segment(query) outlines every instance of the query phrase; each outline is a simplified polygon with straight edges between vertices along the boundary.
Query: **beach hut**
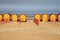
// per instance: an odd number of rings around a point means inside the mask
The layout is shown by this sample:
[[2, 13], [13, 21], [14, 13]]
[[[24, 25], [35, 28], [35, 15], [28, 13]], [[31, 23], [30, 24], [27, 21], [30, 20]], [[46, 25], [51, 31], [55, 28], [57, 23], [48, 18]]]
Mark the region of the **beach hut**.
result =
[[2, 21], [3, 17], [1, 13], [0, 16], [0, 24], [3, 20]]
[[35, 24], [39, 25], [40, 19], [40, 14], [38, 13], [37, 12], [34, 16], [34, 20]]
[[56, 22], [56, 15], [53, 13], [51, 13], [49, 17], [50, 17], [50, 21], [52, 22]]
[[11, 17], [12, 21], [18, 21], [18, 16], [15, 12], [14, 15], [13, 13]]
[[48, 14], [44, 13], [43, 15], [42, 13], [42, 20], [43, 22], [47, 22], [48, 20]]
[[4, 20], [4, 22], [9, 22], [10, 20], [10, 14], [9, 13], [5, 13], [3, 18]]
[[60, 13], [58, 14], [57, 15], [58, 22], [60, 22]]
[[20, 22], [26, 22], [27, 20], [27, 16], [23, 13], [22, 13], [19, 18], [20, 20]]
[[40, 15], [41, 14], [37, 13], [34, 15], [34, 19], [38, 19], [40, 22]]

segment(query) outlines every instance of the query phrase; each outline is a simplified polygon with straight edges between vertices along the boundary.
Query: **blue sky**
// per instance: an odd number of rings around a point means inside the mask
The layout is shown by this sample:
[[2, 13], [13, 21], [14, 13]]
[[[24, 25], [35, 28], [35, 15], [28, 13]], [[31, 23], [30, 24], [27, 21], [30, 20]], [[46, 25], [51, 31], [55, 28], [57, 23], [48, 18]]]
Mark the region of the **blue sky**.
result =
[[30, 11], [35, 10], [60, 10], [60, 0], [0, 0], [0, 10], [27, 10], [25, 11], [32, 10]]

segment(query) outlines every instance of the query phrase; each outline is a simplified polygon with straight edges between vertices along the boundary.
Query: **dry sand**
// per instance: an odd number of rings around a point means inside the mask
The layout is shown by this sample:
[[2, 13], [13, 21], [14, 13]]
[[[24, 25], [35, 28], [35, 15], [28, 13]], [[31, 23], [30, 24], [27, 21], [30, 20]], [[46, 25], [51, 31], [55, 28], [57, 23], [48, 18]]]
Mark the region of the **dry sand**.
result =
[[28, 20], [27, 22], [19, 23], [20, 22], [15, 22], [5, 23], [0, 25], [0, 40], [60, 40], [60, 22], [40, 22], [40, 25], [39, 26], [34, 23], [33, 20]]

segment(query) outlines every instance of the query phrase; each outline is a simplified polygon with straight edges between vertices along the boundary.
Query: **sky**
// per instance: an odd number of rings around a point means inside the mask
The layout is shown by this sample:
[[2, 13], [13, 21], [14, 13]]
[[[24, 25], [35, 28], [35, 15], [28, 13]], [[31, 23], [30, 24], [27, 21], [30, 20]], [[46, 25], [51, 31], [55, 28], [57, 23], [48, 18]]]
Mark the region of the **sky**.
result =
[[0, 10], [21, 10], [19, 11], [23, 10], [21, 11], [25, 10], [27, 11], [31, 10], [29, 11], [38, 10], [60, 10], [60, 0], [0, 0]]

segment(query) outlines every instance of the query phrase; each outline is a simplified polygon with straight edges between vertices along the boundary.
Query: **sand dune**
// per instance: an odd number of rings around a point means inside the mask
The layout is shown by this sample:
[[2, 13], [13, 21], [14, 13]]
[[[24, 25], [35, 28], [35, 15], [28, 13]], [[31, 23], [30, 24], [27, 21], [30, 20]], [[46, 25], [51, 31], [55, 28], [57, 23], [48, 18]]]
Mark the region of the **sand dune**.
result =
[[33, 20], [29, 20], [26, 22], [21, 22], [23, 23], [16, 22], [4, 23], [0, 25], [0, 40], [60, 40], [60, 22], [40, 22], [39, 26], [34, 23]]

